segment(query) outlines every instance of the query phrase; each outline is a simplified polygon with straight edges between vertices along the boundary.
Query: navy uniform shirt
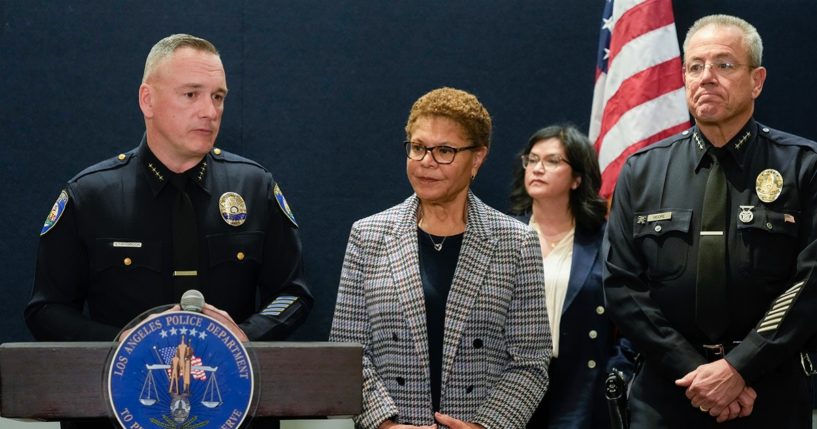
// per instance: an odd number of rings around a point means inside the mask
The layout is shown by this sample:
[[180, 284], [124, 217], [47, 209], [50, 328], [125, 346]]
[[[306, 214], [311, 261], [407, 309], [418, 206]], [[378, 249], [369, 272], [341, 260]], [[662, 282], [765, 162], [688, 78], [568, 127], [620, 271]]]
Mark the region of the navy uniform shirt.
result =
[[[817, 329], [814, 319], [817, 301], [817, 278], [811, 275], [817, 264], [817, 143], [768, 128], [751, 120], [725, 147], [727, 153], [720, 158], [728, 184], [726, 241], [728, 302], [721, 304], [730, 319], [729, 329], [719, 343], [742, 342], [725, 356], [750, 384], [767, 371], [801, 351]], [[676, 136], [645, 148], [630, 157], [621, 171], [615, 192], [605, 242], [605, 290], [612, 316], [623, 332], [649, 360], [656, 362], [667, 376], [678, 379], [705, 362], [700, 345], [711, 343], [695, 323], [695, 290], [702, 202], [709, 170], [709, 157], [704, 154], [710, 144], [695, 127]], [[778, 186], [762, 180], [767, 187], [761, 194], [780, 192], [772, 201], [762, 201], [756, 188], [761, 174], [767, 179], [779, 176], [783, 180]]]
[[[69, 181], [46, 222], [40, 237], [33, 295], [25, 311], [26, 322], [37, 340], [92, 341], [113, 340], [121, 328], [144, 311], [160, 305], [179, 302], [179, 292], [174, 292], [173, 281], [172, 212], [178, 192], [169, 181], [171, 172], [152, 155], [144, 139], [138, 148], [88, 168]], [[313, 300], [304, 280], [301, 244], [294, 218], [270, 173], [255, 162], [214, 148], [198, 165], [184, 173], [191, 181], [186, 188], [196, 213], [198, 240], [198, 287], [207, 302], [229, 313], [251, 340], [283, 339], [306, 318]], [[246, 218], [242, 224], [233, 226], [224, 220], [219, 202], [228, 191], [240, 195], [246, 206]], [[239, 211], [233, 218], [243, 217]]]

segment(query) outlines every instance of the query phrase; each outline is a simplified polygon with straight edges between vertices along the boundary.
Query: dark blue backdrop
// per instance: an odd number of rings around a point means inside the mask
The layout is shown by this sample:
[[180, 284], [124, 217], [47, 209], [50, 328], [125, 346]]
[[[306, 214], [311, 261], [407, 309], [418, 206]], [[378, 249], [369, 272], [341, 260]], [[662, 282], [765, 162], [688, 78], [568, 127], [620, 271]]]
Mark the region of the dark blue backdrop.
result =
[[[0, 4], [0, 126], [2, 191], [0, 241], [3, 278], [0, 290], [0, 342], [30, 340], [21, 313], [30, 293], [38, 232], [63, 183], [84, 167], [134, 147], [143, 133], [143, 120], [136, 101], [146, 52], [160, 37], [184, 31], [210, 39], [221, 50], [230, 89], [219, 146], [257, 160], [274, 172], [301, 225], [307, 273], [318, 304], [297, 339], [324, 340], [328, 333], [348, 231], [352, 221], [394, 205], [409, 195], [402, 150], [403, 128], [411, 103], [424, 92], [447, 84], [477, 93], [495, 120], [494, 147], [473, 189], [489, 204], [505, 210], [516, 153], [535, 129], [553, 122], [571, 121], [587, 129], [602, 1], [363, 0], [243, 1], [56, 1], [2, 0]], [[817, 119], [812, 101], [817, 94], [815, 49], [809, 33], [817, 16], [817, 3], [812, 0], [711, 0], [675, 1], [676, 19], [680, 38], [698, 16], [719, 12], [738, 14], [756, 25], [764, 38], [769, 75], [756, 116], [768, 125], [817, 139]]]

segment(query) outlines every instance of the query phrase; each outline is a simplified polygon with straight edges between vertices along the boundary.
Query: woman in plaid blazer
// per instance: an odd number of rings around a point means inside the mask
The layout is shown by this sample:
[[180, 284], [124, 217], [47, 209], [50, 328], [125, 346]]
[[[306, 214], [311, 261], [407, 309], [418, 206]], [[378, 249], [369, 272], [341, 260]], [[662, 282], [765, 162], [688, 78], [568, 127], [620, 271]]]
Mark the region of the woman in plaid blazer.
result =
[[362, 343], [364, 347], [363, 368], [363, 411], [354, 419], [359, 428], [435, 428], [523, 428], [545, 392], [548, 382], [547, 369], [551, 347], [544, 298], [542, 266], [538, 239], [531, 229], [482, 203], [468, 188], [487, 155], [492, 119], [473, 94], [445, 87], [426, 94], [415, 102], [406, 125], [407, 175], [415, 193], [400, 205], [356, 222], [352, 227], [343, 267], [330, 340]]

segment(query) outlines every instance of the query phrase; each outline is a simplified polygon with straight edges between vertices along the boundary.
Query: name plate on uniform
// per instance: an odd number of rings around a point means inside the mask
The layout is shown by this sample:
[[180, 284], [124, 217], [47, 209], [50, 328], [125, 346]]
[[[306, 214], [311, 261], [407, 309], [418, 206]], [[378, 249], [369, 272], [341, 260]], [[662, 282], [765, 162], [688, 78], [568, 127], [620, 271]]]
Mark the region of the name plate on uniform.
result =
[[649, 222], [665, 220], [670, 220], [672, 217], [672, 212], [663, 212], [661, 213], [651, 214], [647, 216], [647, 221]]
[[116, 241], [112, 243], [113, 247], [120, 248], [141, 248], [143, 243], [139, 242], [124, 242]]

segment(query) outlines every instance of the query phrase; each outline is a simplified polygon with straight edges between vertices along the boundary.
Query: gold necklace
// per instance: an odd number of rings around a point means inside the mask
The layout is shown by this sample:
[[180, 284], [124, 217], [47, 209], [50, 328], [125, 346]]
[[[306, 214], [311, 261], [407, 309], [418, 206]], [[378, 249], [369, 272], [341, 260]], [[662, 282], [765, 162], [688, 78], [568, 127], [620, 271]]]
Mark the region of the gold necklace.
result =
[[551, 248], [555, 248], [558, 244], [560, 242], [566, 237], [569, 232], [570, 231], [564, 231], [566, 232], [561, 232], [556, 235], [558, 238], [552, 240], [543, 234], [543, 237], [546, 242], [549, 246]]
[[558, 238], [552, 240], [546, 235], [544, 233], [539, 225], [531, 217], [531, 225], [540, 237], [540, 240], [544, 240], [544, 241], [551, 249], [555, 249], [560, 241], [561, 242], [570, 232], [574, 226], [574, 220], [571, 220], [571, 227], [567, 230], [551, 235]]

